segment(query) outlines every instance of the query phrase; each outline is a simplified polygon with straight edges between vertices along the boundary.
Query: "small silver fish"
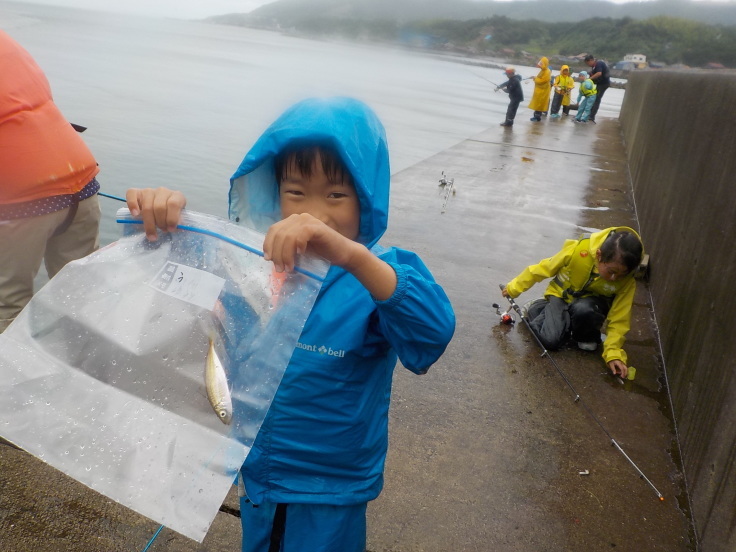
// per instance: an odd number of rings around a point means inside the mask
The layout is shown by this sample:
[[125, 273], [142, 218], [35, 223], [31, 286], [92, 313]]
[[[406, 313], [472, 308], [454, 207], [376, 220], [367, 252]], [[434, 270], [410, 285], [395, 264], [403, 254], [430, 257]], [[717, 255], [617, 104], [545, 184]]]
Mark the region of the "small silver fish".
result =
[[209, 338], [209, 348], [206, 360], [205, 375], [205, 384], [207, 396], [212, 407], [218, 417], [224, 424], [229, 425], [232, 420], [232, 401], [230, 392], [227, 382], [226, 374], [221, 362], [215, 350], [213, 340]]

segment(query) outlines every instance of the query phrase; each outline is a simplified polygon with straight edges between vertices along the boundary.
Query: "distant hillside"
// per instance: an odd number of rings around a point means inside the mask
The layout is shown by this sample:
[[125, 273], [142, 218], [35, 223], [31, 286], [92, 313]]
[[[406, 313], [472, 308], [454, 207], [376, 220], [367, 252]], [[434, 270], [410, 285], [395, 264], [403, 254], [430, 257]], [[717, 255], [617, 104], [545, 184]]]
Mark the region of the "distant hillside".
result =
[[[389, 42], [410, 47], [472, 55], [496, 57], [532, 64], [541, 55], [553, 58], [556, 63], [575, 63], [577, 54], [588, 52], [614, 63], [630, 53], [645, 54], [650, 61], [670, 65], [704, 66], [709, 63], [719, 63], [732, 68], [736, 67], [736, 25], [725, 26], [726, 13], [736, 22], [736, 5], [677, 2], [652, 2], [619, 5], [596, 1], [533, 0], [522, 2], [472, 2], [465, 0], [281, 0], [245, 14], [232, 14], [208, 18], [212, 22], [277, 30], [313, 37]], [[702, 19], [717, 12], [722, 14], [720, 24], [710, 24], [694, 18], [674, 17], [677, 12], [686, 12], [696, 7]], [[637, 19], [630, 12], [655, 11], [659, 8], [669, 14]], [[616, 18], [589, 15], [603, 10], [620, 11], [622, 16]], [[516, 15], [487, 14], [487, 10], [503, 10], [507, 12], [517, 11]], [[570, 20], [586, 16], [583, 20]]]
[[736, 4], [721, 2], [695, 2], [683, 0], [669, 0], [615, 4], [610, 2], [586, 0], [538, 0], [503, 2], [475, 2], [468, 0], [280, 0], [261, 7], [247, 14], [230, 14], [214, 17], [209, 20], [221, 23], [254, 25], [287, 28], [304, 19], [316, 17], [361, 20], [388, 20], [401, 24], [413, 21], [439, 19], [467, 20], [503, 16], [519, 20], [535, 19], [548, 22], [573, 22], [593, 18], [620, 18], [647, 19], [658, 16], [668, 16], [711, 24], [736, 25]]

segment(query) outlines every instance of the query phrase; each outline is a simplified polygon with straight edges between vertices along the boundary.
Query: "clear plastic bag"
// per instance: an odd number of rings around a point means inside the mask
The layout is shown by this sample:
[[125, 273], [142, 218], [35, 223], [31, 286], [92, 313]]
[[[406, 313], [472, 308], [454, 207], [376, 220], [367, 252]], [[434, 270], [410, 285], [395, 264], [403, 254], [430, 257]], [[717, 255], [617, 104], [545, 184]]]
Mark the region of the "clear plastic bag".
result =
[[[326, 261], [302, 257], [296, 272], [278, 276], [259, 251], [264, 235], [211, 216], [185, 211], [180, 231], [161, 235], [157, 242], [149, 243], [125, 208], [117, 213], [128, 235], [84, 259], [69, 264], [36, 295], [0, 339], [0, 435], [100, 493], [201, 543], [259, 430], [328, 269]], [[227, 426], [218, 418], [206, 395], [204, 373], [210, 338], [225, 369], [233, 402], [232, 422]]]

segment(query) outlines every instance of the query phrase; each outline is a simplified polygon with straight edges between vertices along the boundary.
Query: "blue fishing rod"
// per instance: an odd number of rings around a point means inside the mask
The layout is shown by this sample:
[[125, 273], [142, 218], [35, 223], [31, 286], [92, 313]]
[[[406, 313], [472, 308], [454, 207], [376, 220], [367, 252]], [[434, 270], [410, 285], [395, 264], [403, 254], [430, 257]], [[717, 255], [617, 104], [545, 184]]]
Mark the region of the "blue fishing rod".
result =
[[98, 191], [98, 195], [101, 196], [119, 201], [124, 202], [126, 202], [126, 199], [121, 197], [109, 194], [108, 194]]
[[[164, 528], [164, 525], [160, 525], [144, 548], [143, 548], [142, 552], [147, 552], [151, 547], [156, 539]], [[126, 199], [114, 195], [101, 192], [98, 192], [98, 195], [111, 199], [118, 200], [116, 201], [126, 202]]]
[[[176, 225], [177, 229], [188, 231], [214, 237], [264, 258], [264, 252], [216, 232], [188, 225]], [[294, 266], [294, 271], [322, 282], [324, 278], [298, 266]], [[129, 224], [142, 225], [143, 221], [138, 220], [119, 219], [115, 221], [120, 224]], [[98, 192], [98, 195], [126, 203], [126, 199], [109, 194]]]
[[[528, 318], [514, 300], [509, 295], [507, 298], [510, 304], [511, 308], [520, 318], [524, 322], [542, 350], [542, 357], [547, 357], [551, 362], [556, 370], [573, 393], [575, 397], [573, 402], [581, 404], [584, 409], [603, 431], [616, 449], [622, 454], [638, 473], [640, 477], [653, 489], [660, 501], [665, 501], [664, 497], [613, 437], [604, 425], [578, 393], [566, 374], [559, 366], [542, 342], [539, 337], [530, 324]], [[502, 323], [510, 325], [514, 323], [514, 319], [510, 314], [510, 310], [500, 314]], [[506, 287], [502, 284], [498, 284], [502, 292]], [[493, 307], [499, 309], [499, 305], [494, 302]]]
[[141, 551], [143, 552], [147, 552], [153, 544], [153, 543], [160, 533], [164, 528], [164, 525], [160, 525], [159, 527], [143, 550]]

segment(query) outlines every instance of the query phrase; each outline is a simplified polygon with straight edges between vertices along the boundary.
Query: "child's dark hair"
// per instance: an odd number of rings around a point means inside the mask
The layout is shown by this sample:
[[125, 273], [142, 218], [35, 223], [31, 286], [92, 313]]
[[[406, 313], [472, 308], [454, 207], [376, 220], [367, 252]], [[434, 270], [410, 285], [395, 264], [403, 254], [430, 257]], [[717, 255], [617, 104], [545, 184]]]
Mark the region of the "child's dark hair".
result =
[[631, 272], [637, 268], [641, 261], [643, 251], [643, 247], [639, 239], [632, 233], [625, 231], [612, 231], [604, 241], [600, 248], [601, 254], [601, 262], [605, 263], [614, 262], [619, 262], [627, 268], [627, 273]]
[[287, 177], [291, 171], [296, 170], [307, 178], [311, 177], [314, 164], [318, 155], [321, 161], [322, 169], [331, 183], [352, 183], [352, 176], [345, 166], [337, 151], [329, 145], [321, 145], [293, 143], [285, 148], [275, 156], [274, 161], [275, 174], [279, 184]]

